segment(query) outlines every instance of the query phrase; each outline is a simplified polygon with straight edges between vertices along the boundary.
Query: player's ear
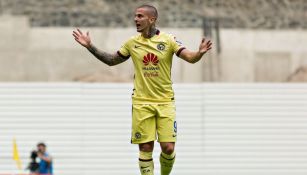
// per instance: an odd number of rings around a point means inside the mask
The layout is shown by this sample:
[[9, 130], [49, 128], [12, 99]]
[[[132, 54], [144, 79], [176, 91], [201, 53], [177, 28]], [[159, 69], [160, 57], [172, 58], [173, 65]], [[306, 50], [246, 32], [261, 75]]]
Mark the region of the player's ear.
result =
[[149, 20], [151, 24], [155, 22], [156, 20], [156, 18], [154, 17], [150, 17]]

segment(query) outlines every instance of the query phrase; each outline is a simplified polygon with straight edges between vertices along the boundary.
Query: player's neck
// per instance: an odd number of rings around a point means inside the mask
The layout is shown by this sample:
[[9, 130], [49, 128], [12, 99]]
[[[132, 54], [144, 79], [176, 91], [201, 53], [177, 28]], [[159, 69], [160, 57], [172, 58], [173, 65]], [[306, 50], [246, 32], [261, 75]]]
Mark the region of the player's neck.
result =
[[147, 31], [146, 29], [143, 33], [142, 31], [142, 36], [145, 38], [150, 38], [154, 36], [156, 34], [157, 30], [155, 27], [156, 26], [154, 26], [150, 27]]

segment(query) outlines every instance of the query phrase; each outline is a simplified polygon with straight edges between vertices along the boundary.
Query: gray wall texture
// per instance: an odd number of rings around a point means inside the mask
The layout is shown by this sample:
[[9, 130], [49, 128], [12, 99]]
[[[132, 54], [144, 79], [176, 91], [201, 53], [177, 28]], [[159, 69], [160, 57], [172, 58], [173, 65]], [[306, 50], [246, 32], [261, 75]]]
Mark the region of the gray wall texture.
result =
[[[150, 1], [158, 8], [160, 18], [158, 26], [162, 30], [175, 35], [189, 49], [196, 51], [203, 33], [210, 36], [214, 44], [213, 50], [209, 53], [199, 62], [193, 65], [187, 63], [175, 57], [172, 72], [174, 82], [200, 82], [204, 81], [223, 82], [298, 82], [307, 81], [307, 32], [306, 28], [307, 10], [307, 0], [254, 0], [250, 1], [240, 0], [169, 0], [167, 1]], [[115, 52], [125, 40], [136, 33], [133, 23], [133, 9], [145, 1], [127, 0], [0, 0], [0, 81], [68, 81], [109, 82], [128, 82], [133, 81], [133, 67], [130, 60], [123, 64], [111, 68], [102, 64], [74, 41], [71, 35], [72, 30], [77, 26], [90, 31], [94, 42], [100, 48], [109, 52]]]
[[25, 15], [29, 17], [31, 26], [88, 26], [95, 27], [128, 27], [133, 26], [133, 11], [138, 5], [149, 2], [157, 7], [160, 14], [159, 27], [202, 27], [203, 21], [218, 20], [221, 28], [242, 28], [265, 29], [288, 29], [307, 28], [307, 0], [164, 0], [166, 1], [158, 0], [147, 1], [133, 0], [0, 0], [0, 14]]

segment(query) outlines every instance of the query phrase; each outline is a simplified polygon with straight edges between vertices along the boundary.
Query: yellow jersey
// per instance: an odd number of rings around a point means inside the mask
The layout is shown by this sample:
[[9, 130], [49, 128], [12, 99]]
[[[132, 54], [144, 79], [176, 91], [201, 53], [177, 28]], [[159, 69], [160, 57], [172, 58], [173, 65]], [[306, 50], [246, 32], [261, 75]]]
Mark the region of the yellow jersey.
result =
[[117, 53], [122, 57], [127, 59], [131, 56], [134, 66], [134, 87], [132, 96], [132, 100], [133, 104], [145, 104], [168, 103], [174, 101], [174, 93], [172, 88], [171, 73], [172, 61], [174, 52], [178, 56], [183, 49], [180, 42], [176, 41], [175, 37], [169, 34], [163, 33], [158, 30], [154, 36], [150, 38], [145, 38], [140, 34], [133, 37], [128, 40], [120, 49]]

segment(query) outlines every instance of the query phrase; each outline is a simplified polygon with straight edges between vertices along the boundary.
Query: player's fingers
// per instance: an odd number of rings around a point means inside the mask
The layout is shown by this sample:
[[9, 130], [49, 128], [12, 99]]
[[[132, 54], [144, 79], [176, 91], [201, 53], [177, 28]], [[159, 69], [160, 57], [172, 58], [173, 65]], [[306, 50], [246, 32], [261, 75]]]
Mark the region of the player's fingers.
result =
[[211, 41], [212, 40], [208, 40], [206, 44], [208, 44], [206, 45], [212, 44]]
[[211, 47], [212, 45], [211, 41], [210, 43], [207, 44], [207, 47]]
[[82, 44], [80, 42], [76, 37], [75, 40], [76, 41], [80, 44]]
[[89, 36], [89, 31], [87, 31], [86, 35]]
[[76, 38], [78, 38], [78, 36], [77, 35], [73, 33], [72, 35]]
[[203, 36], [201, 43], [204, 43], [205, 42], [205, 38]]
[[73, 31], [75, 34], [80, 35], [79, 31], [77, 29]]
[[78, 32], [82, 35], [83, 35], [82, 31], [78, 28], [77, 27]]
[[77, 36], [81, 35], [78, 33], [79, 32], [73, 31], [73, 35], [74, 34]]

